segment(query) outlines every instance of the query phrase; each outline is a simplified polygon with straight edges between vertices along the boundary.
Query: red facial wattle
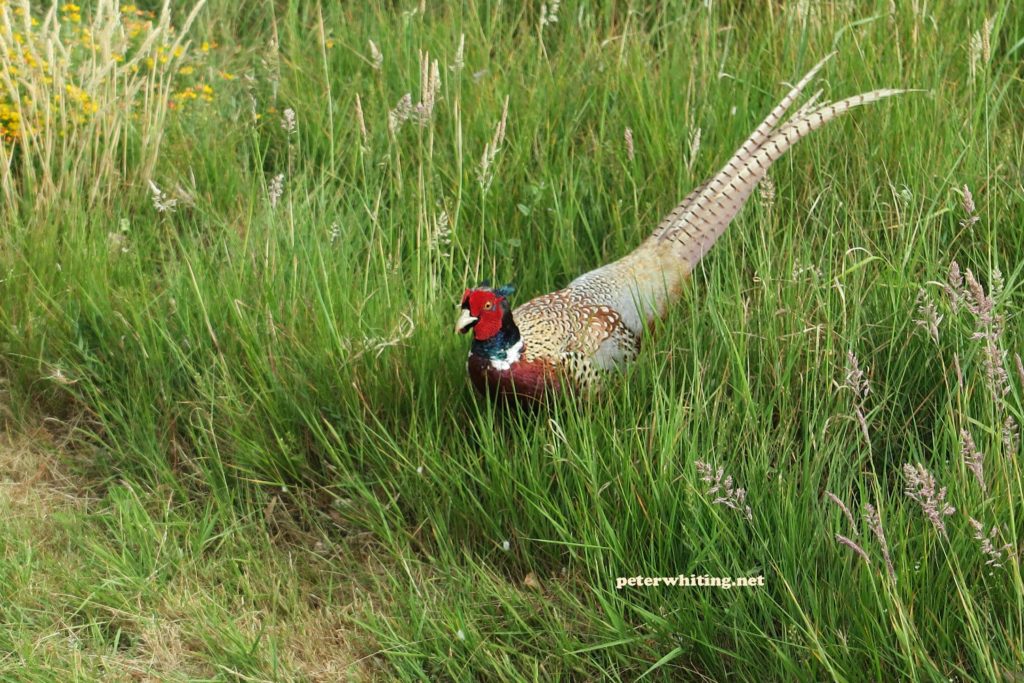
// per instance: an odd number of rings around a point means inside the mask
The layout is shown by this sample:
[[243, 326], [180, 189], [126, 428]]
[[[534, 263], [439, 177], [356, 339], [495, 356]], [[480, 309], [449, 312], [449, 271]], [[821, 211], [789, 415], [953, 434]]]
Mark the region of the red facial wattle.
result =
[[478, 313], [473, 314], [479, 318], [479, 320], [473, 329], [475, 339], [479, 341], [484, 341], [492, 337], [498, 333], [502, 326], [502, 312], [499, 305], [495, 305], [489, 309], [483, 309]]
[[[502, 329], [504, 311], [503, 306], [504, 298], [488, 290], [468, 290], [463, 294], [462, 307], [471, 316], [476, 319], [471, 326], [476, 340], [484, 341], [496, 335]], [[467, 327], [459, 331], [468, 331]]]

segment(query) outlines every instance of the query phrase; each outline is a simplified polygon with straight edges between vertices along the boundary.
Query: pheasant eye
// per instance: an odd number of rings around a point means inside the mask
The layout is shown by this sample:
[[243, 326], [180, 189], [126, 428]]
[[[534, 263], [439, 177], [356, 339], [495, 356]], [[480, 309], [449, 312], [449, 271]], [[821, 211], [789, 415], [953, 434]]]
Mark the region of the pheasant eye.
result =
[[484, 310], [492, 310], [493, 306], [493, 302], [487, 302], [483, 305]]

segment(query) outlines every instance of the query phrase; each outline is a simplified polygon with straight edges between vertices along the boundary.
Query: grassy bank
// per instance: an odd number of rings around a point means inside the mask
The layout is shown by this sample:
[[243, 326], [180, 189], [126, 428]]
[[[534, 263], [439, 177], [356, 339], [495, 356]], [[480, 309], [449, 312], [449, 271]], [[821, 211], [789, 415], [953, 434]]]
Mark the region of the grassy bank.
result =
[[[0, 355], [6, 423], [12, 433], [44, 425], [79, 496], [57, 515], [12, 516], [0, 568], [11, 595], [0, 607], [4, 674], [62, 675], [259, 680], [348, 677], [467, 679], [863, 680], [990, 680], [1024, 671], [1024, 591], [1019, 566], [1022, 471], [1018, 458], [1024, 375], [1019, 365], [1024, 152], [1023, 23], [1008, 3], [983, 6], [838, 3], [678, 3], [658, 10], [622, 3], [521, 7], [515, 3], [360, 5], [213, 2], [162, 19], [157, 7], [6, 10], [24, 39], [75, 44], [66, 65], [32, 66], [7, 38], [7, 92], [61, 105], [22, 112], [5, 144], [0, 250]], [[683, 302], [645, 342], [641, 360], [598, 397], [529, 414], [498, 410], [474, 396], [465, 376], [466, 341], [450, 332], [461, 290], [484, 279], [515, 283], [519, 303], [631, 250], [684, 194], [718, 168], [801, 74], [835, 49], [821, 82], [831, 100], [882, 86], [922, 89], [844, 116], [788, 153], [698, 270]], [[765, 576], [763, 589], [615, 588], [617, 576]], [[178, 660], [154, 653], [153, 642], [180, 642]]]

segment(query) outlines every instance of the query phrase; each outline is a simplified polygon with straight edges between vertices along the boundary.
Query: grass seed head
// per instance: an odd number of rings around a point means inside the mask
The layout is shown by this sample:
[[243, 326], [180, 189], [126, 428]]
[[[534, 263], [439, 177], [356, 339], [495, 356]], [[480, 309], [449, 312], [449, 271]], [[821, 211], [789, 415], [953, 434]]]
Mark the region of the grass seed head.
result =
[[920, 462], [915, 466], [908, 463], [903, 466], [905, 481], [905, 495], [918, 502], [926, 516], [936, 529], [946, 536], [946, 530], [944, 518], [955, 513], [955, 508], [946, 503], [947, 488], [938, 488], [936, 479]]

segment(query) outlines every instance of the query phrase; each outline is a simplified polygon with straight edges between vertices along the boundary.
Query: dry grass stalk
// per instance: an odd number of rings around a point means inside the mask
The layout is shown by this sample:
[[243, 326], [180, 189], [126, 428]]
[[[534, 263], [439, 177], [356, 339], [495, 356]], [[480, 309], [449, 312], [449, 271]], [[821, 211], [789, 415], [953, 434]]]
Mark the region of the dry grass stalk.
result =
[[984, 525], [980, 522], [972, 517], [968, 519], [974, 530], [974, 538], [980, 542], [982, 553], [987, 557], [986, 561], [986, 565], [996, 567], [1000, 567], [1004, 558], [1004, 553], [1009, 554], [1012, 548], [1009, 543], [997, 548], [993, 542], [999, 532], [998, 527], [994, 526], [986, 533]]
[[708, 496], [716, 495], [711, 504], [719, 504], [741, 512], [749, 522], [752, 518], [752, 509], [745, 503], [746, 489], [735, 487], [733, 477], [725, 475], [724, 469], [720, 467], [716, 470], [709, 464], [701, 460], [696, 460], [695, 465], [702, 481], [712, 485], [704, 494]]
[[983, 455], [977, 448], [972, 436], [968, 430], [962, 428], [961, 433], [961, 453], [965, 463], [974, 475], [983, 493], [987, 490], [984, 477], [983, 468]]
[[493, 165], [504, 141], [506, 128], [509, 101], [509, 97], [506, 96], [501, 117], [497, 125], [492, 139], [485, 147], [478, 170], [478, 179], [483, 190], [488, 190], [493, 179]]
[[866, 511], [864, 517], [880, 546], [889, 576], [894, 582], [897, 577], [890, 553], [889, 548], [880, 517], [879, 513], [871, 503], [865, 504]]
[[[169, 0], [153, 20], [138, 23], [114, 0], [98, 0], [91, 19], [54, 3], [44, 17], [35, 20], [29, 0], [0, 3], [0, 99], [19, 123], [0, 144], [0, 192], [9, 211], [27, 198], [36, 210], [51, 206], [57, 199], [91, 204], [114, 200], [125, 183], [141, 185], [151, 177], [159, 156], [177, 75], [189, 47], [189, 31], [206, 0], [197, 0], [179, 28], [172, 27]], [[131, 140], [134, 144], [134, 159], [122, 153]]]
[[871, 561], [868, 555], [861, 546], [854, 541], [840, 534], [835, 534], [835, 539], [840, 543], [852, 549], [866, 564], [870, 565]]
[[854, 518], [851, 512], [844, 502], [831, 492], [827, 491], [826, 490], [825, 495], [842, 510], [845, 517], [846, 517], [855, 536], [858, 534]]
[[869, 382], [864, 372], [860, 369], [858, 357], [850, 350], [847, 355], [847, 368], [844, 385], [854, 392], [855, 397], [854, 401], [855, 415], [861, 428], [866, 444], [870, 447], [870, 438], [864, 408], [864, 403], [871, 390]]
[[919, 463], [916, 467], [909, 464], [904, 464], [905, 486], [905, 495], [918, 502], [923, 511], [935, 528], [945, 536], [946, 532], [944, 517], [952, 515], [956, 509], [945, 502], [947, 491], [945, 487], [937, 488], [937, 482], [934, 476]]

